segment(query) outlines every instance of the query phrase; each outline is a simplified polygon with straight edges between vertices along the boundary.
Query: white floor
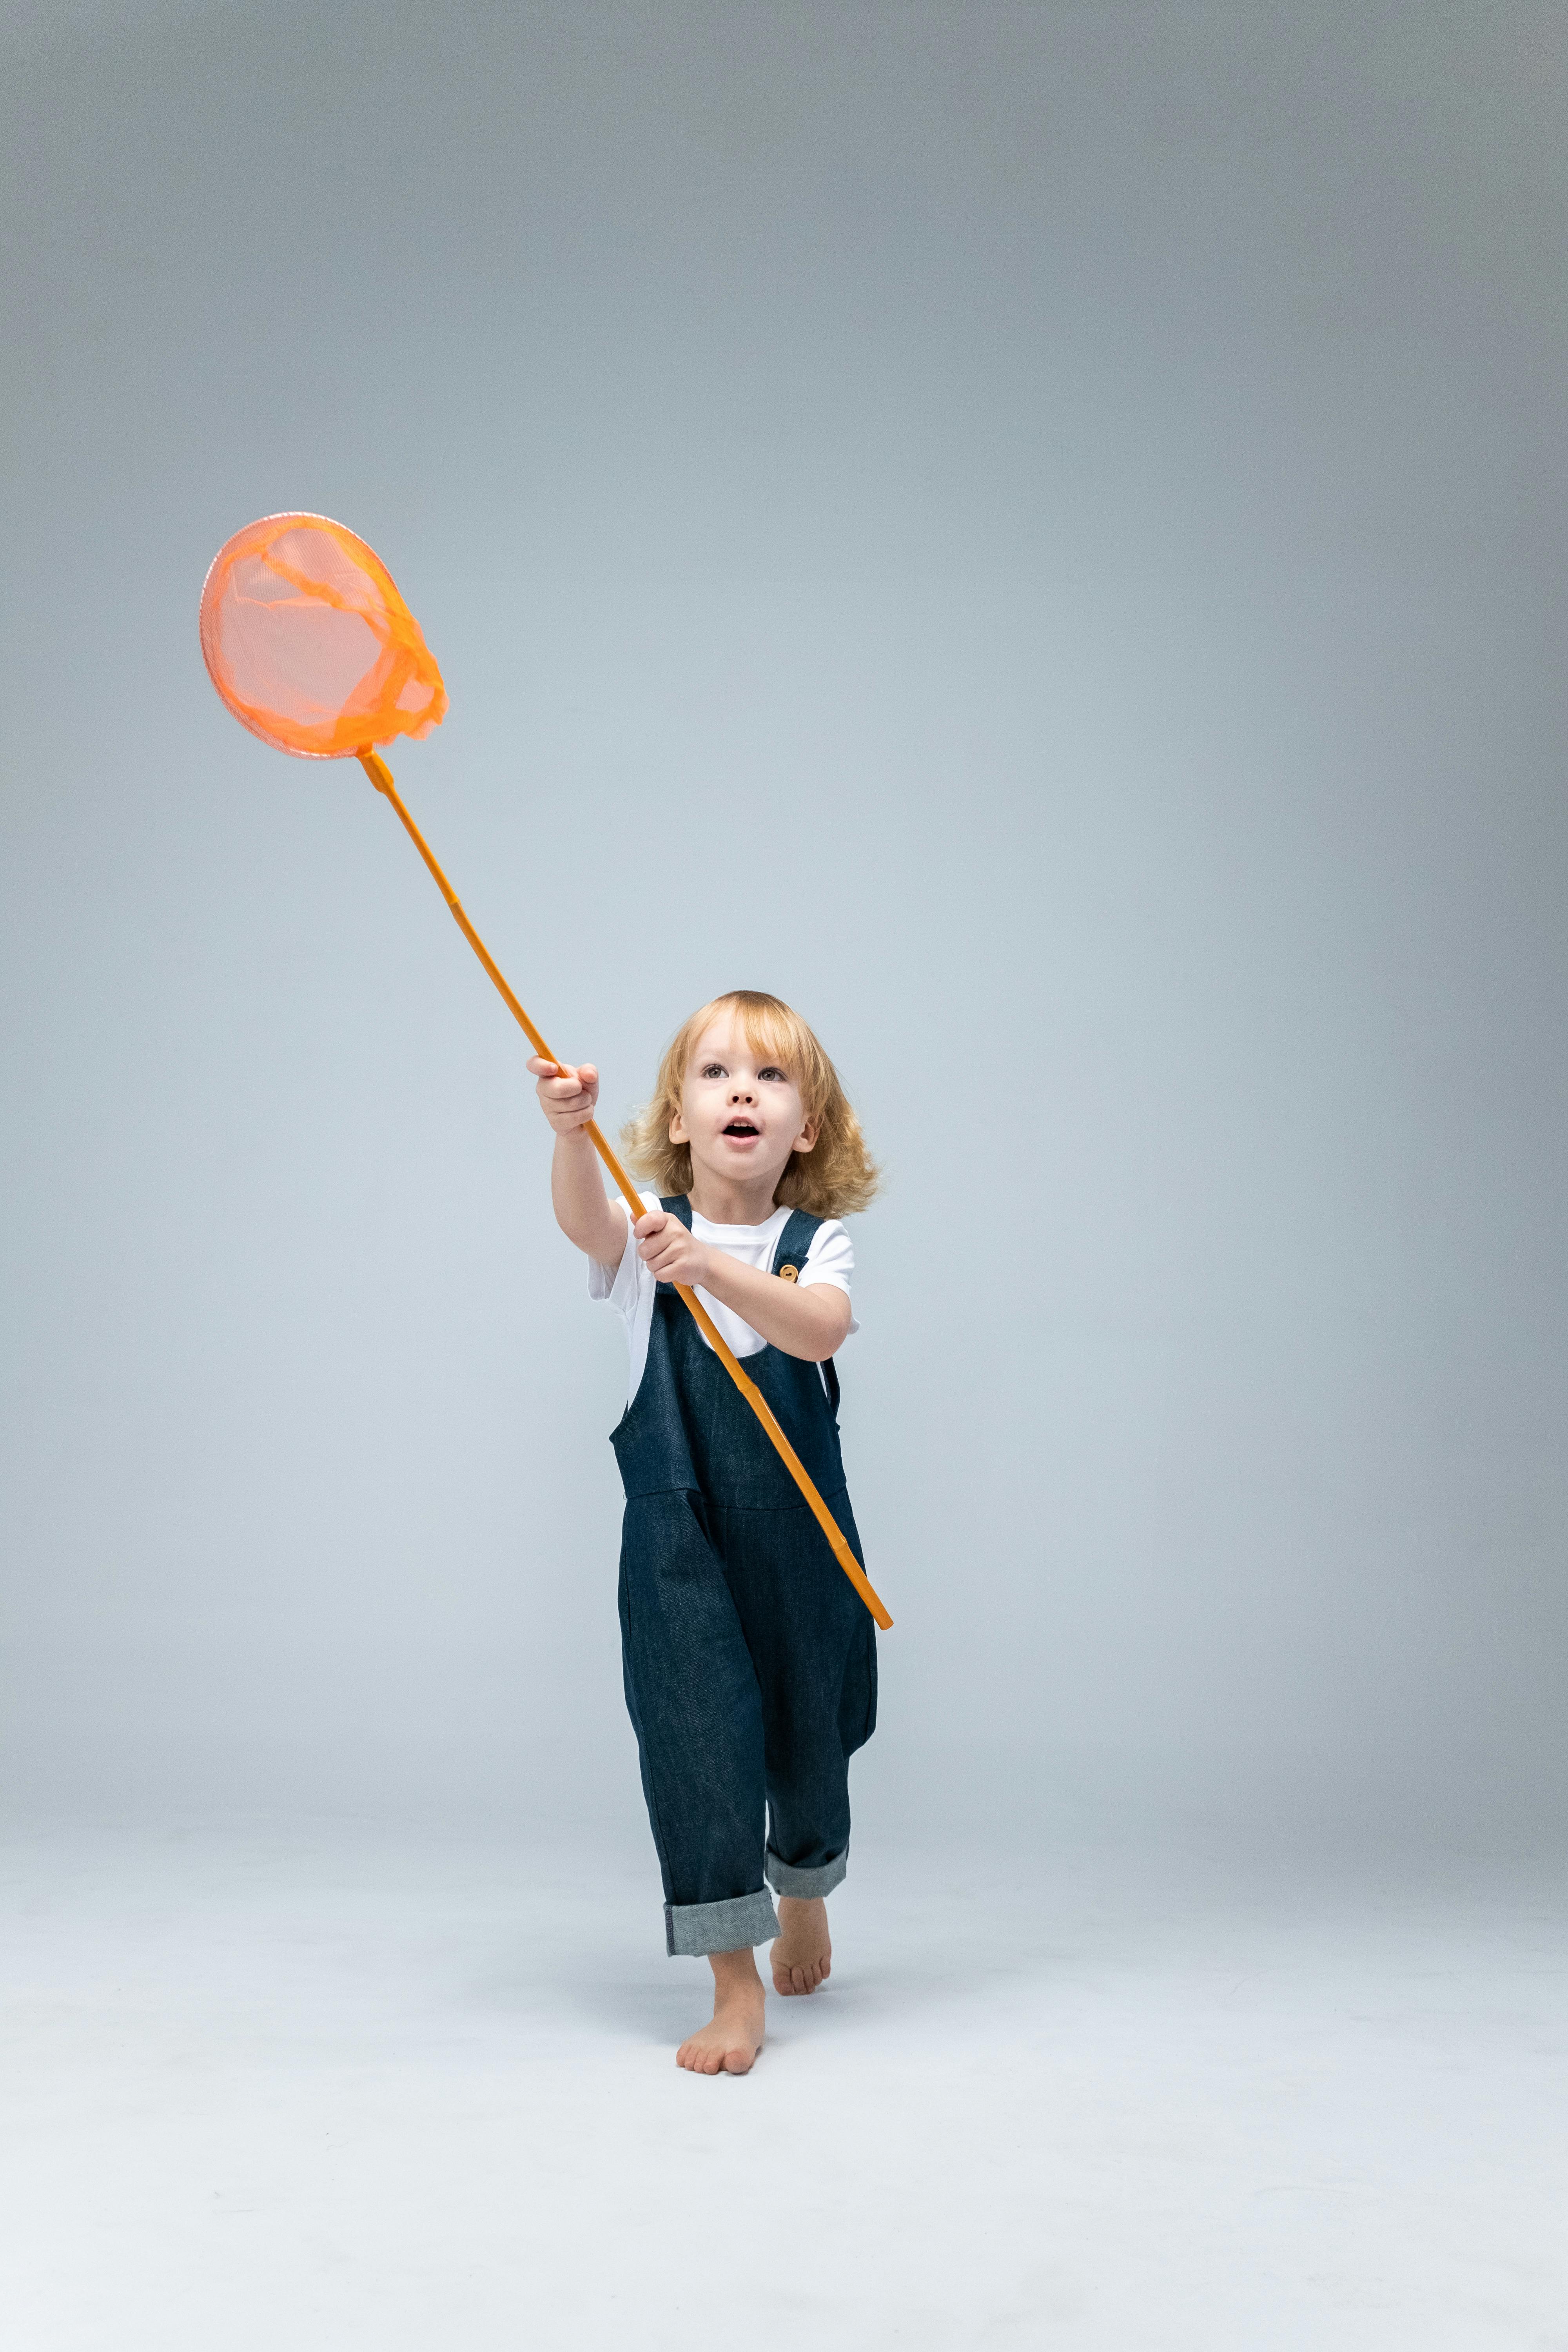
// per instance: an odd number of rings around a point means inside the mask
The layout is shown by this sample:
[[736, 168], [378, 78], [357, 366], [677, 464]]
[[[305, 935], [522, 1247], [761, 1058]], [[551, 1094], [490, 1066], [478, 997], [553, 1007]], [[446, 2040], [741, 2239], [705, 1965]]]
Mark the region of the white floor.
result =
[[1121, 1859], [1089, 1843], [1023, 1867], [868, 1853], [833, 1904], [839, 1959], [830, 1988], [812, 2001], [773, 2002], [769, 2045], [750, 2079], [692, 2080], [674, 2067], [672, 2045], [699, 2013], [700, 1965], [664, 1960], [650, 1855], [542, 1860], [524, 1841], [250, 1830], [14, 1834], [5, 1847], [2, 2342], [21, 2352], [487, 2352], [555, 2346], [677, 2352], [790, 2336], [817, 2347], [1087, 2347], [1112, 2352], [1403, 2352], [1568, 2346], [1568, 1883], [1525, 1857], [1503, 1872]]

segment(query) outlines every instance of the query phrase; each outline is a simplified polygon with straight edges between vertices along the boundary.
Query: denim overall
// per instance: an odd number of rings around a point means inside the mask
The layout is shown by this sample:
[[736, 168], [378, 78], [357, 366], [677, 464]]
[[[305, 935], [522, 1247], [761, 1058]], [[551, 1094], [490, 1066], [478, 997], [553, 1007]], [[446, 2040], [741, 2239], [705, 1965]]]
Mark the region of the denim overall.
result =
[[[626, 1494], [619, 1584], [625, 1687], [664, 1885], [668, 1951], [694, 1956], [754, 1945], [779, 1932], [765, 1879], [784, 1896], [823, 1896], [845, 1878], [849, 1832], [847, 1760], [875, 1728], [876, 1629], [770, 1441], [671, 1284], [658, 1284], [645, 1372], [613, 1439]], [[768, 1346], [743, 1360], [858, 1558], [861, 1555], [839, 1456], [837, 1372]], [[773, 1266], [801, 1269], [820, 1219], [795, 1211], [780, 1234]], [[687, 1199], [660, 1202], [690, 1230]]]

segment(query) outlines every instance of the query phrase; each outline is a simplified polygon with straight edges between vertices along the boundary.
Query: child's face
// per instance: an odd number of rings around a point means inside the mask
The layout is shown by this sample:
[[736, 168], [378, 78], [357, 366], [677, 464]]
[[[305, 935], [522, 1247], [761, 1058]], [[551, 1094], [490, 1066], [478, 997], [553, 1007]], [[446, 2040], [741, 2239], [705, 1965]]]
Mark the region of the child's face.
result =
[[670, 1141], [689, 1145], [695, 1168], [728, 1181], [767, 1182], [770, 1194], [793, 1151], [809, 1151], [816, 1140], [816, 1129], [804, 1119], [801, 1097], [792, 1077], [781, 1064], [753, 1051], [738, 1019], [726, 1015], [716, 1020], [700, 1034], [688, 1066], [679, 1112], [670, 1124]]

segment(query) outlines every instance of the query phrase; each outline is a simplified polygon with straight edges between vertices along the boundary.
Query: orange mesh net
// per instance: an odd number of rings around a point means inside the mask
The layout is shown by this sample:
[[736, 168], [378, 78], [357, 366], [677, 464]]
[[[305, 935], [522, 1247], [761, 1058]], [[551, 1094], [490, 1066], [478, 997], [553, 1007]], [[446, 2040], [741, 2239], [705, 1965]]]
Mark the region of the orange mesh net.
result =
[[421, 738], [443, 719], [448, 702], [439, 671], [390, 574], [371, 548], [345, 527], [322, 516], [290, 512], [261, 519], [233, 535], [215, 558], [204, 586], [199, 614], [202, 649], [213, 683], [234, 715], [262, 740], [299, 757], [340, 758], [403, 735]]

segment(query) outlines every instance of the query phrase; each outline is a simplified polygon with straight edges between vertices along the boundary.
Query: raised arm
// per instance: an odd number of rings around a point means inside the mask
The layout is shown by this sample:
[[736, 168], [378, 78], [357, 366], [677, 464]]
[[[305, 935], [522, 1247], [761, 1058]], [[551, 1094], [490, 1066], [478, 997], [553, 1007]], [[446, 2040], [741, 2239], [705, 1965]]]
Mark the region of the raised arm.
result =
[[605, 1191], [599, 1158], [584, 1131], [592, 1119], [599, 1089], [599, 1075], [595, 1065], [565, 1066], [534, 1056], [527, 1066], [538, 1079], [539, 1103], [555, 1136], [552, 1171], [552, 1201], [558, 1223], [572, 1242], [612, 1274], [618, 1266], [626, 1247], [627, 1213], [609, 1200]]

